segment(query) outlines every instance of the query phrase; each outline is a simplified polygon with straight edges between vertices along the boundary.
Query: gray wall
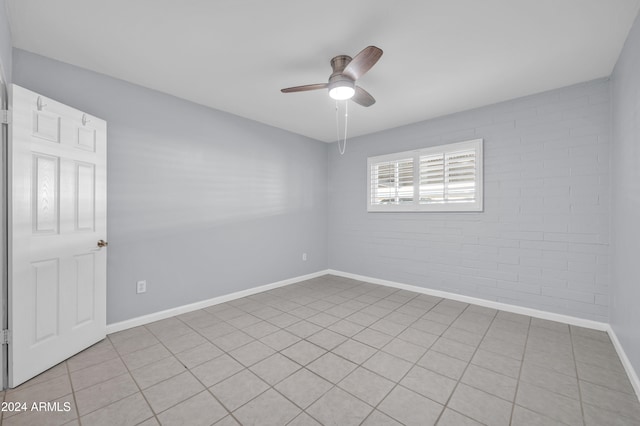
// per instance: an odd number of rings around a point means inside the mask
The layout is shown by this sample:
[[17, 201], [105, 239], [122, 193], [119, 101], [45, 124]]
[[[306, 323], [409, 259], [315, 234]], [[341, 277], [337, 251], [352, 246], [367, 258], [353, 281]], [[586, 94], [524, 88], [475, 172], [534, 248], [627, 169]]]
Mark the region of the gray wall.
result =
[[[326, 218], [327, 144], [231, 115], [20, 50], [14, 50], [14, 82], [108, 121], [108, 324], [165, 309], [326, 269], [327, 239]], [[135, 282], [143, 279], [148, 280], [148, 292], [142, 295], [135, 295]], [[302, 262], [302, 252], [308, 252], [308, 261]]]
[[[346, 155], [340, 156], [334, 144], [329, 151], [329, 268], [337, 270], [595, 320], [607, 321], [609, 296], [609, 191], [610, 105], [608, 80], [590, 82], [348, 140]], [[484, 137], [484, 213], [366, 213], [366, 157]]]
[[640, 64], [640, 17], [638, 17], [629, 35], [612, 75], [613, 148], [612, 153], [612, 261], [611, 324], [636, 371], [640, 372], [640, 282], [638, 271], [638, 263], [640, 259]]
[[10, 84], [12, 80], [11, 73], [12, 75], [12, 42], [10, 28], [8, 18], [7, 6], [5, 0], [0, 0], [0, 64], [3, 74], [3, 78], [6, 83]]

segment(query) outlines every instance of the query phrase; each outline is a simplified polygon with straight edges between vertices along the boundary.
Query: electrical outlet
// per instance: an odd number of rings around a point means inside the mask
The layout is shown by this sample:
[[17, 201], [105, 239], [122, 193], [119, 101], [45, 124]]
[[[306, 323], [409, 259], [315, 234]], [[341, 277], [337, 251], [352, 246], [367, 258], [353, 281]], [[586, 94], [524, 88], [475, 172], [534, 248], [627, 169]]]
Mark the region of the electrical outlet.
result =
[[146, 280], [140, 280], [142, 281], [137, 281], [136, 286], [136, 293], [140, 294], [141, 293], [145, 293], [147, 284]]
[[307, 261], [307, 253], [302, 253], [302, 259], [303, 261]]

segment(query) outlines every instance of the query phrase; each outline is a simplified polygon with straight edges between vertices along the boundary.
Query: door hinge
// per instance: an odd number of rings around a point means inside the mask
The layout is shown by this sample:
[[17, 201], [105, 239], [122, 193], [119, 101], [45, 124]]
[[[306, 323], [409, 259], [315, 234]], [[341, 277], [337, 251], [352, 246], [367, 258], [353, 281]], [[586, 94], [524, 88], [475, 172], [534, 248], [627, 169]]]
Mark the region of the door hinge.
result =
[[11, 123], [12, 115], [11, 111], [7, 110], [0, 110], [0, 120], [2, 124], [9, 124]]
[[3, 345], [11, 343], [11, 335], [10, 330], [6, 329], [4, 330], [2, 330], [0, 336], [0, 343]]

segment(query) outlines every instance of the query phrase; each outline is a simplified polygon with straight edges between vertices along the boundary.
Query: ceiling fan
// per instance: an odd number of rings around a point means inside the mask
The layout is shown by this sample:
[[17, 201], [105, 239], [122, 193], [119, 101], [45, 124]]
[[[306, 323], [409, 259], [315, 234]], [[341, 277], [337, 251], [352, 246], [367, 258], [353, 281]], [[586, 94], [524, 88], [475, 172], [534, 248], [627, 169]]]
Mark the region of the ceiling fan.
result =
[[372, 68], [384, 53], [381, 49], [375, 46], [368, 46], [352, 58], [346, 55], [338, 55], [331, 59], [331, 64], [333, 71], [329, 78], [328, 83], [323, 83], [298, 86], [281, 89], [281, 92], [288, 93], [308, 91], [328, 88], [330, 97], [336, 100], [345, 100], [350, 99], [363, 106], [368, 107], [375, 103], [375, 99], [367, 91], [356, 85], [356, 81]]

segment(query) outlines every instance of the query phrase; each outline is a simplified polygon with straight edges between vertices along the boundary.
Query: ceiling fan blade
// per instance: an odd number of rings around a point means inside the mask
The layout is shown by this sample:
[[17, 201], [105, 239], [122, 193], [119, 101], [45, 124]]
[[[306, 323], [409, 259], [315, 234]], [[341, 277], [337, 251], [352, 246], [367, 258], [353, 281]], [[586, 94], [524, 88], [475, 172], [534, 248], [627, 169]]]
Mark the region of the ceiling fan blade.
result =
[[370, 95], [367, 91], [363, 89], [359, 86], [356, 86], [354, 96], [350, 99], [364, 107], [368, 107], [372, 105], [376, 102], [372, 95]]
[[299, 86], [292, 87], [281, 89], [281, 92], [284, 93], [300, 92], [307, 91], [315, 90], [324, 89], [328, 87], [328, 83], [322, 83], [320, 84], [314, 84]]
[[354, 80], [358, 79], [368, 71], [379, 60], [383, 53], [381, 49], [375, 46], [368, 46], [355, 56], [348, 64], [343, 71], [342, 74]]

